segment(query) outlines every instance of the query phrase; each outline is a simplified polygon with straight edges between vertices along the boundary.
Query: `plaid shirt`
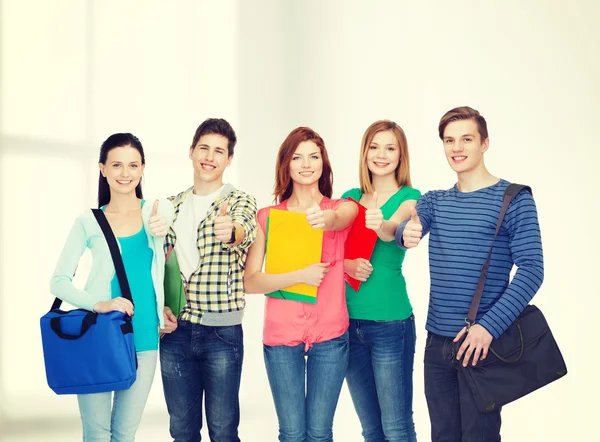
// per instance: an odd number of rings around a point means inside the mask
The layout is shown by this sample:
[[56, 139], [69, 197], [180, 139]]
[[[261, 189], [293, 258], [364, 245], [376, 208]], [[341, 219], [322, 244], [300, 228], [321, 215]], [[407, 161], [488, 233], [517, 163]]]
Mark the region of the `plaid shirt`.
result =
[[[179, 319], [211, 326], [224, 325], [233, 325], [241, 323], [245, 306], [243, 275], [248, 249], [256, 237], [256, 219], [257, 207], [255, 198], [226, 184], [223, 190], [207, 211], [207, 216], [202, 220], [197, 229], [197, 245], [199, 253], [199, 265], [187, 281], [182, 274], [182, 279], [186, 296], [186, 303], [181, 312]], [[219, 214], [219, 207], [225, 200], [228, 204], [228, 214], [234, 223], [242, 225], [245, 231], [245, 238], [238, 246], [224, 244], [214, 236], [214, 220]], [[183, 202], [193, 192], [193, 187], [169, 199], [174, 205], [174, 224], [175, 224]], [[166, 237], [165, 252], [176, 245], [176, 233], [171, 227]]]

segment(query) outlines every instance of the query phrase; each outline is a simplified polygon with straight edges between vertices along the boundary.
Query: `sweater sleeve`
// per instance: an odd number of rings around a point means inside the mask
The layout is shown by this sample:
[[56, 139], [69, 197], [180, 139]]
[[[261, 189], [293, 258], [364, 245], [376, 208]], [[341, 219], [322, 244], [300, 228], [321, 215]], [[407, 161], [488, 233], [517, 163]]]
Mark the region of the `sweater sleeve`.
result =
[[[423, 227], [422, 236], [423, 237], [428, 233], [431, 227], [433, 210], [432, 212], [431, 196], [429, 192], [418, 199], [416, 209], [421, 223]], [[403, 241], [403, 235], [404, 229], [410, 218], [408, 218], [400, 224], [396, 230], [395, 235], [396, 244], [402, 249], [406, 250]]]
[[513, 278], [502, 295], [478, 322], [485, 328], [497, 339], [509, 326], [524, 309], [539, 289], [543, 281], [544, 274], [543, 255], [540, 231], [536, 207], [532, 196], [529, 192], [523, 191], [511, 202], [505, 217], [504, 224], [508, 231], [510, 252], [517, 270]]
[[98, 301], [95, 298], [84, 290], [76, 288], [72, 281], [80, 259], [88, 245], [87, 236], [82, 221], [79, 217], [75, 222], [68, 236], [65, 244], [50, 282], [50, 291], [53, 295], [70, 304], [78, 308], [93, 311], [93, 305]]

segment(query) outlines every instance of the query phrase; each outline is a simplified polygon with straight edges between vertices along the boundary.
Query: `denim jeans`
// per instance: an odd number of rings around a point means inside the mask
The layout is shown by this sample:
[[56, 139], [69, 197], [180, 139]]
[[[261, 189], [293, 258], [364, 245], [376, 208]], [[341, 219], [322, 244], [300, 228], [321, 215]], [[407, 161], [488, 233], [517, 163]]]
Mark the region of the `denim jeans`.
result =
[[140, 423], [142, 415], [154, 377], [157, 359], [157, 350], [137, 352], [138, 367], [135, 381], [129, 389], [112, 392], [77, 395], [78, 402], [82, 421], [84, 442], [131, 442], [135, 440], [135, 435]]
[[203, 397], [204, 401], [209, 437], [212, 442], [239, 442], [238, 429], [240, 419], [239, 402], [239, 392], [243, 358], [243, 333], [241, 325], [227, 326], [206, 326], [185, 321], [180, 321], [177, 329], [172, 333], [164, 335], [160, 343], [160, 354], [161, 370], [164, 392], [170, 419], [170, 433], [175, 442], [199, 442], [201, 438]]
[[416, 435], [413, 417], [412, 401], [413, 397], [413, 373], [416, 335], [414, 315], [404, 320], [392, 321], [350, 320], [350, 353], [346, 381], [362, 427], [362, 433], [365, 442], [416, 442]]
[[455, 360], [460, 343], [454, 343], [453, 338], [440, 336], [432, 333], [428, 333], [424, 359], [425, 391], [431, 424], [431, 442], [500, 442], [501, 409], [488, 413], [480, 413], [477, 409], [471, 391], [458, 375], [459, 361]]
[[313, 344], [305, 353], [305, 345], [289, 346], [263, 346], [266, 369], [279, 423], [279, 442], [333, 442], [333, 420], [348, 361], [348, 331], [341, 336], [327, 341]]

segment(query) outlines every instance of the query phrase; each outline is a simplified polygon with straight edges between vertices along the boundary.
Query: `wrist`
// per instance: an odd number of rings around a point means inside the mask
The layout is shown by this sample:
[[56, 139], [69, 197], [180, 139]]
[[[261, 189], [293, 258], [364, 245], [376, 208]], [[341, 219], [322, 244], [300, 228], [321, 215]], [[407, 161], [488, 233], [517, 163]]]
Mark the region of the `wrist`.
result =
[[226, 243], [227, 245], [231, 245], [235, 243], [237, 240], [237, 232], [235, 224], [233, 225], [232, 226], [231, 235], [229, 239]]

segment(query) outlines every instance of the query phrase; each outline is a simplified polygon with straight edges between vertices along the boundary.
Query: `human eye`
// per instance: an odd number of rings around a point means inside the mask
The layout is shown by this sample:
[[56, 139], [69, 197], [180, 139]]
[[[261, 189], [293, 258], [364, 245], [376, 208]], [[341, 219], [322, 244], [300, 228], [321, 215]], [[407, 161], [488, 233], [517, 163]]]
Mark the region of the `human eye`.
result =
[[311, 159], [316, 160], [320, 159], [319, 158], [319, 156], [315, 154], [316, 155], [312, 155], [311, 158]]
[[376, 150], [377, 148], [377, 146], [372, 145], [368, 147], [370, 148], [368, 149], [372, 150]]
[[471, 142], [472, 140], [472, 138], [468, 137], [467, 136], [464, 140], [466, 141], [464, 142]]

